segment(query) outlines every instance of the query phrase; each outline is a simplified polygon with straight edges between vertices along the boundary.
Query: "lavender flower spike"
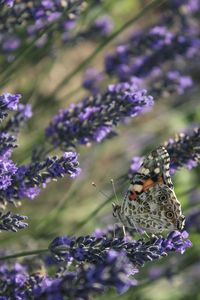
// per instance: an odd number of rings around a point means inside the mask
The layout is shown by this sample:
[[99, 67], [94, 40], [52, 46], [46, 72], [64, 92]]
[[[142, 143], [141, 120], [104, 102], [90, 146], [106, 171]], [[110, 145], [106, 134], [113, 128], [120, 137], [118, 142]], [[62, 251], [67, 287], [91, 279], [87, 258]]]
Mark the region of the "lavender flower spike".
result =
[[27, 219], [27, 217], [26, 216], [22, 216], [17, 214], [13, 214], [10, 212], [5, 213], [1, 212], [0, 213], [0, 230], [17, 232], [18, 229], [22, 229], [26, 227], [28, 224], [23, 221]]
[[182, 167], [186, 167], [189, 169], [196, 167], [200, 160], [200, 128], [195, 128], [191, 134], [179, 133], [174, 139], [170, 139], [169, 141], [165, 143], [165, 147], [166, 147], [171, 159], [171, 166], [170, 166], [172, 173], [176, 171], [178, 168]]
[[148, 95], [146, 90], [138, 88], [137, 84], [132, 82], [131, 83], [125, 82], [127, 83], [121, 83], [109, 85], [106, 92], [102, 95], [98, 94], [84, 99], [79, 103], [70, 107], [69, 109], [63, 110], [56, 116], [54, 118], [49, 126], [46, 130], [46, 134], [56, 148], [59, 146], [63, 149], [80, 144], [87, 144], [94, 141], [99, 142], [114, 133], [113, 127], [128, 117], [134, 117], [144, 112], [153, 105], [153, 100], [152, 96]]
[[19, 94], [15, 94], [5, 93], [0, 95], [0, 120], [7, 116], [8, 112], [8, 111], [13, 110], [17, 110], [18, 106], [19, 100], [21, 97], [21, 95]]
[[11, 267], [4, 264], [0, 266], [0, 277], [1, 281], [0, 298], [1, 300], [12, 299], [40, 299], [38, 300], [47, 299], [64, 299], [68, 300], [75, 299], [93, 299], [94, 296], [99, 294], [110, 288], [115, 288], [119, 294], [126, 292], [131, 287], [136, 285], [137, 283], [135, 279], [130, 277], [137, 272], [137, 269], [130, 264], [129, 260], [125, 257], [123, 253], [110, 250], [107, 254], [104, 262], [100, 262], [97, 264], [82, 265], [80, 268], [78, 265], [74, 271], [69, 271], [64, 268], [62, 273], [50, 277], [44, 272], [37, 272], [33, 273], [30, 267], [26, 264], [22, 265], [18, 263]]
[[81, 171], [78, 166], [77, 155], [75, 152], [65, 152], [60, 158], [56, 156], [48, 158], [42, 161], [38, 162], [37, 161], [31, 164], [18, 167], [11, 179], [12, 179], [9, 185], [4, 189], [0, 189], [0, 202], [5, 206], [7, 202], [13, 202], [20, 199], [25, 198], [33, 199], [40, 193], [41, 187], [45, 188], [47, 183], [58, 178], [64, 177], [67, 173], [72, 178], [76, 177]]
[[[182, 167], [187, 167], [185, 168], [191, 169], [195, 167], [199, 164], [200, 160], [200, 128], [195, 128], [192, 133], [188, 134], [184, 133], [180, 133], [176, 135], [174, 139], [169, 139], [167, 143], [166, 141], [164, 145], [165, 146], [169, 154], [170, 158], [170, 170], [171, 174], [174, 174], [176, 170]], [[132, 160], [131, 164], [129, 169], [128, 176], [131, 180], [139, 168], [141, 164], [142, 161], [142, 157], [133, 157]]]
[[59, 261], [65, 261], [67, 262], [73, 260], [80, 262], [86, 262], [95, 263], [100, 261], [104, 261], [107, 254], [109, 250], [122, 251], [134, 265], [139, 266], [143, 266], [146, 261], [150, 261], [155, 260], [167, 255], [170, 251], [184, 253], [185, 249], [192, 246], [191, 242], [187, 240], [187, 236], [188, 236], [186, 232], [181, 233], [177, 231], [173, 231], [166, 238], [162, 237], [155, 237], [146, 243], [144, 239], [130, 241], [126, 241], [122, 238], [109, 239], [105, 237], [95, 238], [94, 236], [68, 237], [69, 236], [58, 237], [50, 243], [49, 249], [55, 258]]

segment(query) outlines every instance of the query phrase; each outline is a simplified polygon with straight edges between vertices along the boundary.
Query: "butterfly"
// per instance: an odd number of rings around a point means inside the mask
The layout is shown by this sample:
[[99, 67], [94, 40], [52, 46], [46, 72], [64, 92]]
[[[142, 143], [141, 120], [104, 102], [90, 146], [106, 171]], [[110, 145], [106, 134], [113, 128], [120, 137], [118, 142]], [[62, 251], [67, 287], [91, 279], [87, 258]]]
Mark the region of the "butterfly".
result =
[[165, 231], [182, 230], [184, 226], [185, 218], [183, 214], [182, 215], [181, 205], [176, 196], [169, 171], [170, 165], [170, 157], [165, 147], [160, 146], [145, 157], [139, 171], [137, 172], [132, 180], [124, 199], [122, 205], [113, 204], [113, 215], [126, 227], [145, 230], [143, 231], [155, 234]]

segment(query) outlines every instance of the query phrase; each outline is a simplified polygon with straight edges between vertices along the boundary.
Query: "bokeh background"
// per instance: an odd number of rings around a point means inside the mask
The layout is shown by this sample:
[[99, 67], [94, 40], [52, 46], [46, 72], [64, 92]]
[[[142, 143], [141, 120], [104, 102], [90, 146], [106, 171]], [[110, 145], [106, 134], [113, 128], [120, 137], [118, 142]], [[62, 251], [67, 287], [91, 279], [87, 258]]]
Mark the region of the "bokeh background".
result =
[[[173, 94], [166, 97], [161, 97], [150, 111], [123, 124], [117, 126], [118, 135], [101, 143], [78, 147], [80, 165], [82, 169], [81, 175], [75, 181], [65, 178], [49, 184], [35, 200], [23, 200], [20, 206], [11, 210], [28, 216], [29, 227], [16, 233], [1, 233], [0, 239], [1, 247], [17, 252], [23, 249], [34, 249], [46, 247], [54, 237], [67, 234], [79, 235], [84, 234], [90, 234], [98, 228], [103, 228], [116, 222], [112, 216], [112, 202], [116, 201], [110, 180], [113, 179], [117, 193], [118, 200], [122, 201], [130, 180], [127, 176], [132, 157], [141, 156], [173, 137], [178, 133], [197, 126], [200, 120], [199, 81], [199, 74], [198, 65], [194, 72], [188, 65], [189, 73], [195, 80], [195, 87], [178, 96]], [[164, 5], [148, 10], [144, 16], [120, 33], [98, 52], [92, 60], [87, 62], [82, 66], [82, 62], [103, 42], [104, 36], [99, 34], [81, 36], [74, 41], [61, 42], [59, 30], [50, 37], [50, 42], [45, 46], [36, 48], [27, 43], [15, 54], [11, 53], [7, 56], [2, 52], [0, 57], [1, 71], [1, 91], [17, 92], [23, 95], [22, 102], [33, 104], [33, 116], [26, 126], [21, 132], [18, 143], [20, 147], [15, 150], [13, 160], [19, 163], [30, 162], [33, 149], [38, 149], [45, 141], [44, 130], [59, 109], [68, 107], [72, 103], [76, 103], [89, 93], [82, 85], [87, 69], [94, 68], [101, 72], [104, 68], [104, 60], [106, 55], [113, 52], [117, 45], [123, 42], [132, 33], [160, 22], [168, 6]], [[190, 299], [200, 299], [200, 288], [198, 283], [200, 278], [200, 241], [199, 237], [200, 227], [200, 217], [196, 217], [189, 229], [189, 236], [193, 244], [193, 248], [187, 250], [184, 255], [173, 254], [155, 263], [148, 262], [137, 276], [138, 286], [130, 289], [123, 295], [118, 296], [115, 291], [111, 290], [95, 299], [121, 299], [162, 300], [175, 299], [179, 300]], [[77, 36], [79, 32], [88, 30], [97, 18], [104, 16], [110, 17], [111, 27], [111, 33], [122, 26], [126, 21], [139, 13], [151, 1], [133, 0], [109, 0], [105, 1], [96, 1], [85, 4], [72, 30], [73, 34]], [[185, 215], [189, 217], [193, 213], [199, 211], [200, 195], [199, 181], [200, 169], [198, 167], [191, 170], [183, 168], [176, 172], [173, 178], [176, 194], [181, 203]], [[70, 73], [70, 80], [60, 87], [60, 83]], [[102, 88], [112, 82], [112, 78], [106, 78]], [[53, 150], [51, 154], [60, 153]], [[91, 184], [95, 181], [96, 187]]]

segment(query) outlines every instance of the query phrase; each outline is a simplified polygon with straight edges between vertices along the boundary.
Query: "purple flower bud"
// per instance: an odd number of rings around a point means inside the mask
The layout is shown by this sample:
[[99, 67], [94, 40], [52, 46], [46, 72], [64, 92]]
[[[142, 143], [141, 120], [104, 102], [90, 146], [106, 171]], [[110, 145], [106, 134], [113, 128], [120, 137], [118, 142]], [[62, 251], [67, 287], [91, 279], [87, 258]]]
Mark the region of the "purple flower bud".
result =
[[15, 174], [16, 174], [17, 170], [17, 168], [15, 164], [10, 160], [4, 157], [0, 158], [0, 190], [6, 190], [12, 183], [12, 179]]
[[15, 232], [19, 229], [21, 229], [25, 228], [28, 224], [24, 222], [27, 218], [26, 216], [22, 216], [17, 214], [13, 214], [10, 212], [4, 213], [0, 212], [0, 230], [8, 231], [12, 231]]

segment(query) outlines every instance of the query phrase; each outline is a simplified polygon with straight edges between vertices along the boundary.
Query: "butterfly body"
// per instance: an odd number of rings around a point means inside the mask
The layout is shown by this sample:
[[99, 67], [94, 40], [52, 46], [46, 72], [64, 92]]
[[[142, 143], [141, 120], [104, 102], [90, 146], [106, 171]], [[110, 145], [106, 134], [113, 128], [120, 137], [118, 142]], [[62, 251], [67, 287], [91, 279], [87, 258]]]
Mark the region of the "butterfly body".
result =
[[128, 227], [137, 229], [139, 228], [151, 233], [158, 233], [165, 231], [181, 230], [183, 227], [185, 218], [182, 213], [180, 204], [175, 194], [169, 171], [169, 165], [170, 161], [168, 153], [164, 147], [159, 147], [145, 158], [141, 167], [133, 179], [127, 193], [121, 206], [119, 205], [114, 205], [113, 211], [113, 215], [117, 217], [125, 227]]

